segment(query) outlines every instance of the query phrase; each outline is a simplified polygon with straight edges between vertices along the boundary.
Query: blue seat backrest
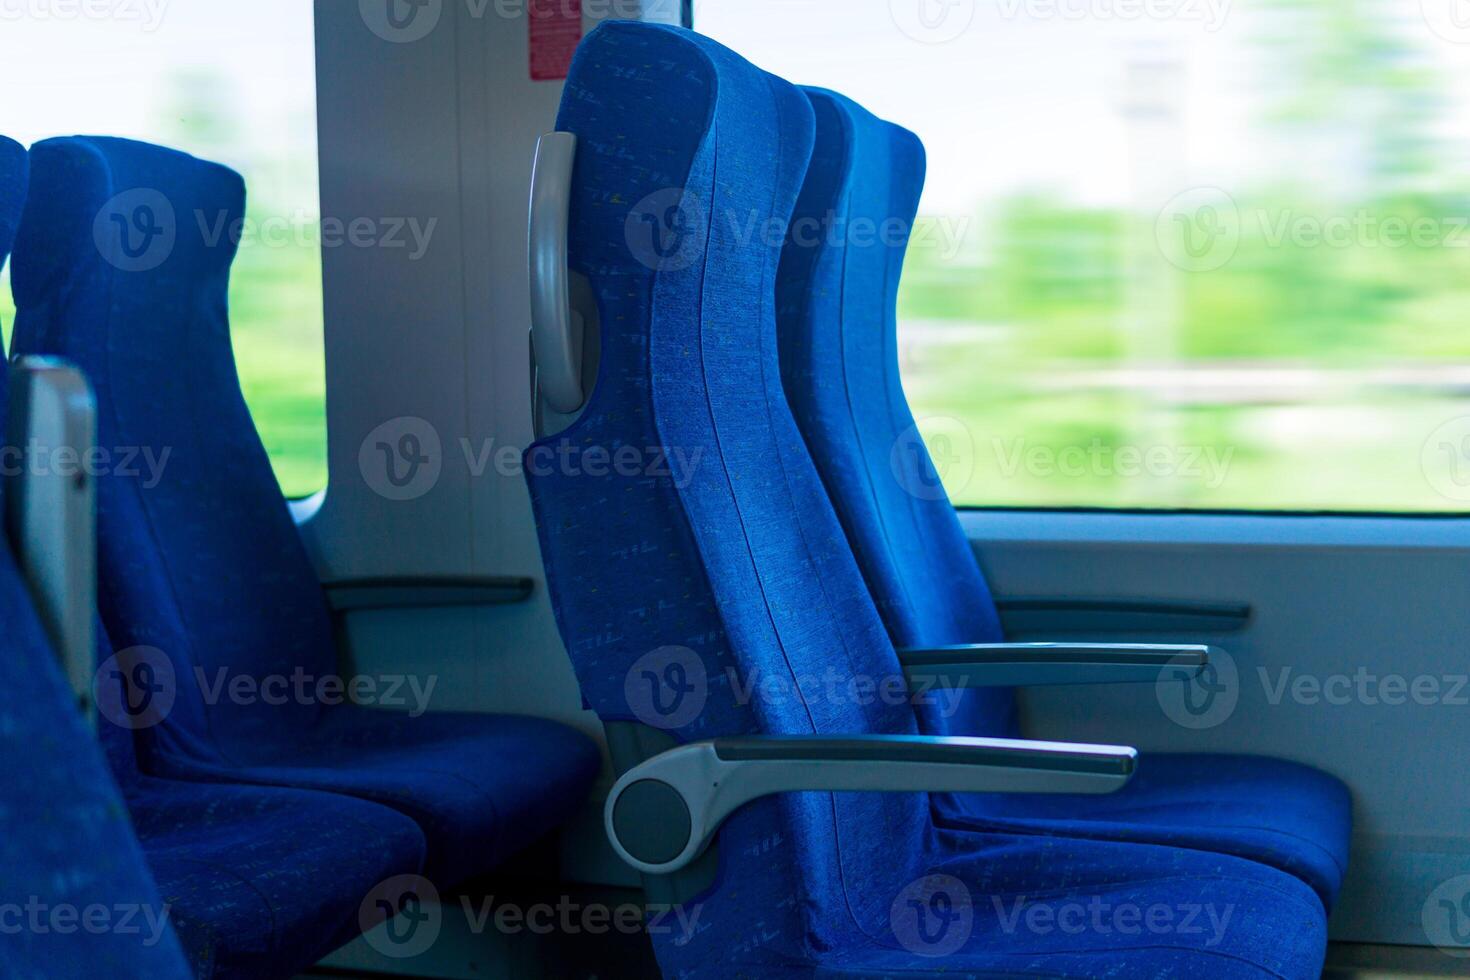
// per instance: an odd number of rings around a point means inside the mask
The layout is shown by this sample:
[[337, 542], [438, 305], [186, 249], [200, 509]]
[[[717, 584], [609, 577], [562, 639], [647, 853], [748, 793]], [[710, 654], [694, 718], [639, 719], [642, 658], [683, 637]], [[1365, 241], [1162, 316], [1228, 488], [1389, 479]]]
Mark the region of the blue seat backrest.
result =
[[[853, 676], [877, 684], [901, 677], [893, 650], [786, 405], [777, 364], [774, 291], [782, 240], [810, 155], [813, 127], [811, 107], [801, 92], [705, 38], [677, 28], [613, 22], [586, 37], [569, 76], [557, 128], [579, 136], [571, 210], [570, 261], [592, 283], [601, 324], [600, 374], [585, 411], [569, 430], [530, 447], [525, 458], [553, 604], [586, 698], [604, 720], [637, 720], [669, 731], [680, 741], [753, 732], [784, 734], [912, 733], [916, 728], [913, 709], [904, 699], [848, 693]], [[890, 897], [912, 877], [920, 840], [932, 831], [927, 796], [880, 794], [801, 794], [760, 802], [740, 812], [720, 834], [720, 884], [704, 903], [703, 930], [686, 944], [656, 939], [665, 974], [716, 964], [729, 950], [759, 942], [772, 961], [842, 944], [848, 931], [883, 933]]]
[[214, 761], [208, 726], [238, 726], [237, 736], [269, 725], [276, 731], [308, 726], [321, 705], [295, 704], [285, 711], [260, 703], [213, 712], [206, 725], [201, 684], [191, 682], [196, 670], [213, 686], [221, 676], [290, 674], [297, 665], [315, 677], [333, 673], [335, 655], [326, 603], [241, 394], [230, 340], [227, 290], [245, 204], [244, 182], [230, 169], [149, 144], [109, 138], [75, 137], [44, 141], [32, 148], [34, 188], [22, 228], [13, 277], [17, 303], [16, 350], [64, 355], [84, 370], [98, 392], [100, 445], [132, 461], [98, 482], [100, 607], [117, 647], [149, 646], [167, 655], [180, 682], [169, 718], [140, 739], [141, 751], [165, 743], [170, 753]]
[[[85, 729], [42, 627], [5, 534], [0, 531], [0, 753], [7, 761], [0, 787], [0, 915], [0, 960], [6, 977], [85, 976], [184, 978], [190, 976], [119, 794], [93, 736]], [[27, 159], [23, 147], [0, 137], [0, 266], [8, 254], [27, 189]], [[5, 422], [8, 369], [0, 358], [0, 432]]]
[[[925, 180], [925, 152], [913, 133], [877, 118], [847, 98], [825, 90], [807, 89], [816, 117], [815, 161], [802, 192], [782, 261], [778, 291], [781, 368], [790, 404], [895, 643], [904, 648], [995, 642], [1003, 639], [994, 602], [906, 400], [900, 375], [896, 309], [900, 275]], [[968, 691], [958, 709], [941, 720], [959, 734], [1007, 736], [1016, 734], [1015, 700], [1010, 690]]]
[[24, 147], [8, 138], [0, 137], [0, 268], [4, 267], [14, 242], [25, 200], [29, 177], [29, 159]]

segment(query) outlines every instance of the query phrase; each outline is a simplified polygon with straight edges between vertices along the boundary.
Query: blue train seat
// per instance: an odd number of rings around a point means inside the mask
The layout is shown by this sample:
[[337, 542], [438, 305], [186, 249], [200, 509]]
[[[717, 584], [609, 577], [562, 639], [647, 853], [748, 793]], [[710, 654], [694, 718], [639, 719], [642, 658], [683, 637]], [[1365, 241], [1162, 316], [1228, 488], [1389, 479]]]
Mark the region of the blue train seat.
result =
[[[778, 290], [781, 367], [788, 400], [896, 647], [925, 649], [998, 642], [1004, 639], [990, 591], [915, 424], [900, 379], [896, 309], [900, 272], [924, 181], [926, 154], [918, 138], [836, 93], [807, 89], [816, 116], [816, 149], [782, 261]], [[1301, 764], [1263, 757], [1156, 754], [1142, 757], [1138, 774], [1124, 791], [1101, 797], [948, 795], [938, 799], [943, 821], [952, 826], [1177, 845], [1256, 859], [1296, 874], [1313, 886], [1330, 908], [1343, 882], [1351, 835], [1351, 801], [1345, 786], [1331, 776]], [[935, 733], [1017, 736], [1014, 691], [995, 688], [964, 691], [956, 711], [930, 717]], [[884, 234], [860, 234], [867, 228], [888, 229]]]
[[[552, 601], [586, 699], [608, 724], [642, 724], [688, 749], [751, 752], [815, 745], [891, 745], [1012, 751], [1019, 745], [920, 738], [909, 701], [872, 695], [901, 676], [898, 660], [785, 401], [777, 357], [775, 283], [782, 242], [768, 232], [792, 216], [815, 138], [812, 108], [800, 91], [706, 38], [675, 28], [612, 21], [585, 38], [570, 71], [557, 126], [579, 141], [571, 195], [570, 258], [596, 296], [602, 354], [596, 384], [575, 423], [527, 450], [581, 461], [582, 454], [654, 447], [687, 465], [659, 469], [527, 466]], [[1142, 844], [958, 831], [935, 825], [925, 792], [785, 792], [735, 809], [717, 833], [713, 883], [689, 903], [698, 923], [654, 935], [659, 963], [667, 976], [985, 976], [1316, 978], [1325, 952], [1325, 913], [1316, 893], [1291, 875], [1231, 856]], [[1231, 909], [1229, 927], [1202, 936], [1191, 929], [1036, 928], [1024, 914], [1036, 906]], [[652, 840], [648, 864], [663, 867], [657, 831], [692, 818], [656, 779], [637, 784], [641, 765], [619, 781], [665, 819], [627, 825]]]
[[[24, 978], [56, 976], [154, 977], [181, 980], [189, 976], [169, 915], [130, 826], [127, 813], [92, 734], [86, 730], [30, 600], [30, 595], [4, 534], [0, 533], [0, 749], [8, 760], [0, 791], [0, 868], [4, 868], [0, 900], [0, 960], [7, 975]], [[28, 169], [24, 148], [0, 137], [0, 268], [8, 256], [25, 198]], [[0, 414], [6, 397], [3, 365], [0, 361]], [[85, 928], [84, 914], [102, 926]]]
[[[168, 976], [161, 959], [180, 945], [193, 976], [204, 978], [292, 976], [382, 917], [381, 908], [362, 908], [373, 887], [392, 876], [416, 874], [423, 866], [426, 844], [415, 822], [391, 809], [337, 795], [251, 786], [214, 785], [153, 778], [138, 770], [132, 735], [153, 717], [133, 703], [114, 676], [125, 672], [99, 625], [98, 678], [94, 692], [99, 708], [97, 737], [76, 734], [76, 712], [65, 692], [28, 695], [26, 685], [6, 684], [7, 697], [46, 706], [55, 721], [31, 729], [70, 747], [66, 758], [47, 751], [32, 763], [34, 780], [24, 780], [37, 805], [71, 815], [66, 795], [53, 785], [57, 779], [75, 780], [106, 805], [89, 816], [99, 825], [91, 835], [75, 841], [72, 823], [63, 821], [55, 840], [76, 872], [53, 871], [57, 883], [119, 874], [138, 853], [150, 873], [151, 902], [135, 904], [132, 928], [159, 951], [122, 948], [104, 970], [81, 968], [89, 949], [65, 947], [60, 962], [76, 966], [51, 975]], [[61, 686], [54, 654], [40, 629], [7, 549], [0, 559], [0, 601], [6, 608], [8, 663], [39, 673], [33, 686]], [[0, 265], [9, 249], [24, 201], [25, 152], [15, 144], [0, 141]], [[6, 808], [6, 842], [25, 842], [25, 812], [16, 806]], [[7, 364], [0, 360], [0, 428], [6, 411]], [[77, 862], [77, 854], [97, 863], [101, 854], [102, 874]], [[53, 855], [49, 842], [38, 853]]]
[[568, 727], [532, 717], [394, 713], [316, 699], [210, 697], [216, 680], [264, 685], [299, 676], [320, 680], [338, 676], [329, 609], [241, 394], [230, 341], [226, 293], [246, 197], [242, 179], [230, 169], [163, 148], [120, 139], [77, 137], [43, 141], [32, 148], [33, 189], [17, 245], [13, 279], [17, 305], [16, 351], [63, 355], [86, 371], [97, 391], [100, 443], [170, 451], [156, 486], [126, 474], [100, 482], [98, 493], [100, 608], [108, 630], [120, 648], [146, 646], [162, 652], [174, 680], [168, 717], [138, 735], [143, 770], [171, 778], [326, 790], [384, 804], [414, 818], [429, 841], [425, 875], [446, 886], [488, 871], [562, 822], [581, 805], [600, 765], [592, 740]]

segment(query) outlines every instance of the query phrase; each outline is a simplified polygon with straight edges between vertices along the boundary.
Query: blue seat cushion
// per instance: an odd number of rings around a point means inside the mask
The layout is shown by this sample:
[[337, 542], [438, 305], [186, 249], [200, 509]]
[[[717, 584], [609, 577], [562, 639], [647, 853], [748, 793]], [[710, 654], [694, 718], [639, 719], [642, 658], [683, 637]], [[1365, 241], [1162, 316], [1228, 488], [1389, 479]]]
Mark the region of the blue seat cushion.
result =
[[562, 822], [580, 806], [600, 768], [600, 756], [590, 739], [562, 724], [534, 717], [461, 714], [430, 714], [416, 717], [344, 704], [325, 718], [308, 740], [288, 747], [266, 741], [253, 746], [238, 746], [228, 765], [210, 764], [162, 753], [152, 758], [149, 769], [174, 778], [280, 786], [342, 793], [389, 806], [415, 820], [433, 844], [426, 874], [440, 882], [462, 880], [467, 866], [482, 871], [500, 864]]
[[424, 836], [412, 819], [393, 810], [347, 797], [263, 787], [200, 784], [142, 777], [123, 787], [136, 831], [193, 971], [200, 978], [251, 978], [295, 975], [360, 933], [364, 901], [376, 885], [394, 876], [418, 874], [425, 854]]
[[1228, 856], [1154, 846], [998, 835], [966, 835], [943, 843], [952, 852], [891, 902], [891, 929], [865, 946], [822, 960], [816, 975], [822, 977], [931, 976], [935, 977], [1206, 978], [1213, 980], [1272, 980], [1319, 977], [1326, 950], [1326, 917], [1317, 896], [1299, 880], [1274, 869]]
[[1342, 782], [1312, 767], [1276, 758], [1234, 755], [1143, 754], [1135, 777], [1118, 793], [1096, 796], [1034, 796], [1023, 794], [959, 795], [940, 817], [942, 824], [990, 831], [1047, 834], [1162, 844], [1220, 852], [1265, 863], [1294, 874], [1313, 887], [1330, 909], [1338, 895], [1347, 864], [1351, 834], [1351, 800]]
[[169, 777], [325, 789], [396, 807], [420, 820], [430, 846], [426, 873], [445, 886], [490, 870], [518, 846], [548, 831], [580, 808], [601, 763], [593, 742], [571, 728], [519, 717], [408, 717], [289, 697], [286, 704], [207, 697], [193, 678], [326, 678], [339, 675], [331, 613], [240, 390], [227, 317], [229, 273], [239, 243], [228, 232], [244, 217], [245, 187], [238, 173], [186, 154], [126, 139], [75, 137], [43, 141], [32, 149], [33, 192], [23, 220], [13, 275], [17, 303], [16, 350], [65, 356], [87, 372], [97, 393], [100, 445], [167, 448], [170, 454], [155, 482], [119, 474], [98, 482], [99, 606], [118, 647], [148, 646], [164, 652], [180, 682], [168, 717], [138, 735], [143, 769]]
[[[266, 786], [174, 780], [145, 774], [138, 765], [133, 725], [147, 722], [148, 716], [123, 726], [123, 685], [108, 678], [109, 668], [94, 689], [99, 708], [98, 733], [147, 860], [194, 973], [201, 978], [289, 976], [305, 969], [361, 932], [360, 910], [372, 887], [391, 877], [421, 873], [426, 855], [425, 835], [413, 819], [391, 808], [346, 796]], [[113, 651], [105, 631], [99, 625], [99, 662], [108, 663]]]

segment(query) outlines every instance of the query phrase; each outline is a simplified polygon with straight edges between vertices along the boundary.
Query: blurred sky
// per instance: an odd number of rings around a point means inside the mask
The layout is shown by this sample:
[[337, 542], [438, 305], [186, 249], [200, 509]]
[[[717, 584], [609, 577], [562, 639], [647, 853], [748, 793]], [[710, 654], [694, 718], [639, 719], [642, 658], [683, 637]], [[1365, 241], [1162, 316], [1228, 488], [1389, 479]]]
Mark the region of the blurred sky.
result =
[[[1328, 185], [1345, 170], [1342, 147], [1267, 144], [1254, 124], [1264, 98], [1279, 97], [1282, 80], [1256, 42], [1283, 0], [1173, 0], [1185, 13], [1169, 19], [1037, 16], [1037, 0], [957, 0], [960, 11], [974, 10], [974, 21], [959, 38], [944, 44], [923, 44], [905, 35], [895, 24], [893, 8], [932, 0], [697, 0], [697, 28], [794, 82], [832, 86], [919, 133], [929, 150], [930, 174], [924, 207], [927, 212], [967, 213], [983, 202], [1033, 188], [1097, 207], [1137, 203], [1139, 160], [1179, 188], [1213, 185], [1234, 189], [1272, 169], [1300, 169]], [[179, 118], [180, 79], [223, 79], [220, 91], [202, 94], [234, 123], [230, 140], [196, 149], [250, 174], [258, 160], [315, 160], [313, 35], [310, 0], [112, 0], [120, 15], [96, 20], [27, 14], [52, 6], [36, 0], [12, 0], [0, 9], [0, 132], [26, 142], [62, 133], [89, 132], [178, 141], [192, 121]], [[1341, 0], [1345, 4], [1384, 10], [1415, 50], [1446, 77], [1442, 134], [1462, 172], [1470, 173], [1470, 32], [1456, 45], [1430, 31], [1417, 0]], [[1124, 121], [1123, 108], [1140, 100], [1156, 100], [1178, 118], [1143, 135]], [[1118, 0], [1049, 0], [1060, 10], [1114, 10]], [[1128, 83], [1128, 65], [1171, 64], [1175, 75], [1147, 76]], [[161, 12], [156, 25], [146, 23], [150, 10]], [[1464, 0], [1422, 0], [1429, 6]]]
[[[32, 0], [8, 0], [0, 9], [0, 132], [27, 144], [50, 136], [82, 133], [113, 135], [167, 142], [238, 168], [251, 178], [252, 191], [285, 198], [294, 206], [303, 195], [303, 188], [259, 186], [262, 181], [287, 181], [300, 186], [305, 170], [310, 194], [315, 193], [315, 66], [311, 0], [112, 0], [118, 15], [97, 19], [65, 18], [27, 12], [57, 6]], [[183, 117], [191, 99], [200, 99], [229, 122], [224, 138], [193, 147], [184, 136], [201, 121]], [[262, 172], [258, 163], [302, 160], [307, 166]], [[181, 90], [204, 79], [215, 79], [208, 92]], [[148, 23], [150, 9], [160, 12], [156, 25]]]
[[[1257, 41], [1284, 5], [1268, 0], [1176, 0], [1189, 15], [1165, 20], [1040, 16], [1023, 0], [957, 0], [961, 11], [974, 8], [974, 22], [959, 38], [942, 44], [919, 43], [896, 28], [892, 8], [938, 0], [698, 0], [696, 27], [764, 67], [795, 82], [839, 89], [876, 113], [917, 131], [928, 149], [930, 171], [923, 208], [928, 213], [968, 213], [979, 201], [1043, 187], [1079, 203], [1114, 207], [1137, 200], [1129, 178], [1138, 154], [1121, 111], [1130, 99], [1154, 97], [1177, 112], [1178, 122], [1147, 135], [1140, 145], [1168, 158], [1145, 163], [1178, 174], [1179, 190], [1204, 184], [1234, 189], [1260, 176], [1263, 169], [1321, 169], [1310, 179], [1335, 180], [1343, 166], [1341, 147], [1325, 155], [1317, 145], [1266, 145], [1254, 124], [1263, 98], [1281, 97], [1283, 82]], [[1435, 35], [1420, 12], [1420, 0], [1340, 0], [1344, 4], [1384, 11], [1398, 34], [1447, 77], [1443, 93], [1452, 100], [1441, 135], [1455, 144], [1450, 151], [1470, 170], [1470, 29], [1459, 45]], [[1175, 80], [1127, 82], [1129, 63], [1178, 65]], [[1049, 0], [1054, 8], [1070, 11], [1115, 9], [1116, 0]], [[1224, 9], [1224, 23], [1210, 31], [1205, 18], [1210, 9]], [[1292, 56], [1289, 39], [1280, 56]]]

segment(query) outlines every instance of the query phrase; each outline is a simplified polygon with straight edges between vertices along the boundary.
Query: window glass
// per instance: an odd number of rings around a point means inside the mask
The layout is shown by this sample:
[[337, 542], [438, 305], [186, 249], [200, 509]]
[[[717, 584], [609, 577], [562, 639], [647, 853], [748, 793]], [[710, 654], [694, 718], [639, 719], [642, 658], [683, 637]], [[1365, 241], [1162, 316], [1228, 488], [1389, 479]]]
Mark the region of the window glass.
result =
[[[233, 272], [230, 299], [233, 344], [243, 389], [284, 491], [291, 496], [309, 495], [327, 483], [312, 4], [303, 0], [253, 0], [249, 3], [118, 0], [79, 4], [0, 0], [0, 29], [6, 42], [0, 62], [0, 90], [5, 93], [0, 132], [25, 144], [53, 136], [80, 133], [129, 137], [173, 147], [239, 170], [248, 187], [247, 224]], [[0, 289], [0, 319], [8, 333], [13, 315], [9, 286]]]
[[699, 0], [695, 26], [793, 82], [831, 87], [917, 132], [928, 148], [929, 174], [920, 217], [923, 244], [910, 249], [899, 306], [905, 387], [957, 505], [1337, 511], [1456, 511], [1470, 503], [1470, 22], [1459, 0]]

